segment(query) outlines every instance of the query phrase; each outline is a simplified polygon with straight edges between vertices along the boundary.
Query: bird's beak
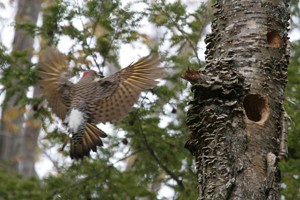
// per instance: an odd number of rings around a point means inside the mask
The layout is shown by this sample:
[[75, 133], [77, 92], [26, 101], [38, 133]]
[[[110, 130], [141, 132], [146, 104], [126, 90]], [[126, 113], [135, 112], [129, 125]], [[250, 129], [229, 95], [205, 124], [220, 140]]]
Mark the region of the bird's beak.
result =
[[103, 78], [105, 77], [101, 74], [99, 74], [97, 73], [95, 77], [94, 81], [97, 82]]
[[97, 73], [97, 77], [95, 78], [104, 78], [104, 76], [102, 72], [101, 73]]

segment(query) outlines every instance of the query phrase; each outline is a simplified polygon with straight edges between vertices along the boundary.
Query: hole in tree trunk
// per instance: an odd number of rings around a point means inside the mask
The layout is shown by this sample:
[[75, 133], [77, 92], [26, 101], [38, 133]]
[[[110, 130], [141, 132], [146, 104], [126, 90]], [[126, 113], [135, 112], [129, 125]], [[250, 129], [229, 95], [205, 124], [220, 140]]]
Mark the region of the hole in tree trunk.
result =
[[267, 41], [269, 45], [273, 48], [278, 48], [282, 45], [282, 41], [281, 37], [278, 32], [274, 31], [271, 31], [267, 33]]
[[250, 94], [245, 97], [243, 103], [247, 118], [252, 121], [259, 123], [261, 125], [263, 125], [268, 118], [269, 114], [269, 106], [267, 101], [266, 98], [262, 97], [261, 95], [255, 94]]

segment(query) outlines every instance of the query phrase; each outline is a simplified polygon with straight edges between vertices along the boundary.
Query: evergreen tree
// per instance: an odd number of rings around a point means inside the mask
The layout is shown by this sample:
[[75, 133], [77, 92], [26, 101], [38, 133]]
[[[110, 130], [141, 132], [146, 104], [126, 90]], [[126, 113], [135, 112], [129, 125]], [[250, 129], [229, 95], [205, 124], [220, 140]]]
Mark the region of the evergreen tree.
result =
[[[0, 176], [3, 180], [10, 179], [8, 183], [0, 186], [0, 196], [7, 199], [163, 199], [168, 195], [161, 192], [168, 188], [173, 199], [194, 199], [198, 197], [196, 165], [191, 154], [183, 147], [190, 136], [185, 124], [188, 103], [192, 98], [190, 91], [190, 84], [181, 79], [182, 71], [188, 68], [198, 69], [205, 65], [202, 56], [202, 43], [211, 21], [211, 1], [202, 3], [191, 1], [159, 2], [140, 0], [127, 4], [120, 0], [108, 1], [89, 0], [84, 1], [59, 0], [43, 6], [41, 27], [31, 23], [16, 23], [17, 28], [38, 39], [41, 50], [47, 46], [55, 46], [68, 56], [70, 66], [77, 78], [83, 70], [91, 68], [106, 76], [120, 68], [120, 59], [123, 55], [123, 46], [140, 47], [147, 53], [130, 52], [132, 62], [152, 51], [157, 52], [162, 58], [162, 65], [166, 67], [168, 75], [161, 85], [143, 94], [131, 113], [123, 120], [108, 128], [104, 147], [99, 149], [99, 153], [87, 158], [80, 162], [71, 162], [67, 157], [69, 153], [68, 145], [63, 152], [57, 151], [63, 144], [66, 137], [64, 129], [43, 103], [43, 97], [30, 97], [26, 95], [29, 87], [37, 83], [37, 65], [24, 58], [27, 52], [10, 52], [1, 45], [0, 60], [2, 74], [1, 83], [7, 97], [2, 106], [6, 106], [10, 98], [18, 92], [18, 104], [22, 106], [29, 105], [34, 109], [33, 117], [42, 122], [43, 130], [38, 141], [42, 150], [40, 156], [47, 156], [53, 163], [55, 170], [53, 174], [38, 180], [36, 178], [23, 180], [21, 176], [13, 175], [4, 169], [0, 171]], [[281, 193], [288, 199], [294, 199], [298, 194], [299, 183], [298, 174], [298, 154], [297, 145], [299, 141], [297, 120], [299, 99], [297, 90], [298, 76], [297, 43], [291, 45], [293, 50], [289, 76], [291, 77], [286, 94], [288, 101], [286, 107], [294, 125], [290, 126], [289, 135], [289, 159], [281, 165], [281, 172], [286, 189]], [[298, 16], [297, 2], [292, 2], [292, 15]], [[25, 70], [11, 70], [14, 65], [26, 66]], [[13, 78], [18, 77], [19, 83], [14, 85]], [[219, 32], [221, 38], [225, 30]]]

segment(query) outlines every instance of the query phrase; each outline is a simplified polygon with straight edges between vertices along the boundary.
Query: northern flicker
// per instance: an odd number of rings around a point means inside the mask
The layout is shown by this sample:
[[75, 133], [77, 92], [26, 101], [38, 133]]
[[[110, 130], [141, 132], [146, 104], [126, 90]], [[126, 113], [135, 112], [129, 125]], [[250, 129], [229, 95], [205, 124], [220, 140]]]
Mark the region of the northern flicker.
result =
[[95, 125], [99, 123], [114, 122], [123, 118], [131, 111], [133, 105], [138, 99], [141, 92], [148, 89], [153, 88], [159, 82], [155, 80], [163, 77], [163, 68], [158, 67], [159, 59], [157, 55], [150, 55], [141, 59], [125, 68], [105, 78], [100, 78], [94, 70], [84, 71], [82, 78], [75, 84], [70, 81], [71, 73], [68, 68], [66, 56], [52, 48], [48, 48], [42, 51], [39, 64], [40, 68], [39, 75], [41, 88], [50, 108], [66, 125], [71, 136], [70, 158], [80, 159], [85, 156], [89, 156], [90, 150], [97, 151], [97, 146], [103, 146], [101, 139], [107, 135]]

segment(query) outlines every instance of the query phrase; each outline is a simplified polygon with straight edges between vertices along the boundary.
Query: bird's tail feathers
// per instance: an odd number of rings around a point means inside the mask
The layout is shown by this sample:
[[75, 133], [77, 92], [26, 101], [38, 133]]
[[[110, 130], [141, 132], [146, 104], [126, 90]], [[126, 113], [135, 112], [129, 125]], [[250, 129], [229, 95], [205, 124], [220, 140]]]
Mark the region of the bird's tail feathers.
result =
[[97, 151], [97, 146], [103, 146], [102, 140], [100, 139], [108, 136], [100, 129], [94, 124], [90, 123], [87, 123], [85, 127], [84, 133], [82, 137], [80, 139], [74, 135], [72, 137], [71, 142], [70, 157], [73, 159], [81, 159], [85, 156], [89, 156], [90, 149], [91, 150], [95, 152]]

